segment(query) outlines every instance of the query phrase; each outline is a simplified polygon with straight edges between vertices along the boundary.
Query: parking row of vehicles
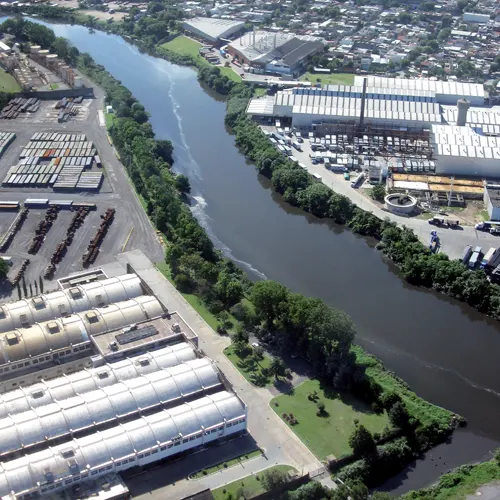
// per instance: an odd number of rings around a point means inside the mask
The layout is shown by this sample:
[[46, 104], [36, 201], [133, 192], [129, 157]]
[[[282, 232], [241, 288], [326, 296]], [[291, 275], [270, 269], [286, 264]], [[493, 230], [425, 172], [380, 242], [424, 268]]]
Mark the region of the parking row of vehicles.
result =
[[480, 269], [484, 269], [487, 273], [497, 271], [497, 268], [500, 268], [500, 248], [490, 248], [484, 255], [480, 246], [473, 247], [467, 244], [462, 255], [461, 261], [471, 269], [475, 269], [479, 265]]
[[490, 234], [499, 235], [500, 233], [500, 225], [489, 223], [491, 222], [482, 222], [475, 225], [475, 229], [477, 230], [489, 232]]
[[428, 223], [432, 225], [445, 227], [454, 228], [459, 228], [460, 224], [458, 220], [445, 219], [445, 218], [436, 216], [428, 220]]

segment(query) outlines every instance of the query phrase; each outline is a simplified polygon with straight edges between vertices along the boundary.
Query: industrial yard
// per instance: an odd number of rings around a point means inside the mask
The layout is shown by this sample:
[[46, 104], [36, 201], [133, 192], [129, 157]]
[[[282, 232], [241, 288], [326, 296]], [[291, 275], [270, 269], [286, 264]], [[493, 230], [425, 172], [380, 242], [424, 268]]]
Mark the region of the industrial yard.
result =
[[29, 294], [42, 279], [52, 280], [92, 265], [99, 265], [113, 261], [117, 253], [126, 250], [141, 249], [154, 261], [162, 260], [164, 251], [161, 242], [143, 210], [107, 137], [105, 129], [98, 124], [98, 111], [104, 104], [100, 89], [95, 89], [96, 98], [82, 100], [79, 105], [84, 110], [63, 123], [58, 122], [60, 100], [39, 100], [39, 109], [0, 121], [0, 200], [0, 256], [9, 258], [11, 265], [9, 276], [13, 288], [3, 292], [17, 298], [16, 285], [25, 283]]

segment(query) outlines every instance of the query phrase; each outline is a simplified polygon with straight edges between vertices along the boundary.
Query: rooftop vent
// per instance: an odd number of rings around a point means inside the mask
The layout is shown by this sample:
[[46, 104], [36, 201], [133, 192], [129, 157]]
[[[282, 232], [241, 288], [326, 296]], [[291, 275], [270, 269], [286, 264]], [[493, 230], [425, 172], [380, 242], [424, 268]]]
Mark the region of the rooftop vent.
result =
[[16, 334], [14, 333], [9, 333], [5, 335], [5, 339], [6, 339], [8, 345], [11, 346], [17, 345], [19, 342], [19, 340]]
[[95, 323], [99, 321], [99, 318], [97, 314], [93, 311], [90, 311], [86, 313], [86, 317], [89, 322], [91, 323]]
[[54, 321], [47, 323], [47, 328], [49, 332], [49, 333], [54, 334], [60, 331], [60, 329], [58, 323]]
[[44, 391], [43, 390], [39, 390], [31, 393], [31, 397], [34, 399], [38, 399], [44, 396]]
[[40, 297], [36, 297], [32, 299], [32, 302], [35, 307], [36, 310], [42, 309], [46, 307], [45, 301]]
[[69, 449], [67, 450], [63, 450], [61, 453], [61, 454], [63, 458], [68, 459], [74, 457], [75, 454], [73, 449]]
[[72, 298], [75, 299], [81, 298], [82, 297], [82, 293], [80, 289], [78, 287], [74, 287], [69, 289], [69, 293], [70, 293]]
[[99, 379], [105, 379], [109, 377], [109, 373], [104, 371], [102, 372], [100, 372], [96, 375], [98, 375]]

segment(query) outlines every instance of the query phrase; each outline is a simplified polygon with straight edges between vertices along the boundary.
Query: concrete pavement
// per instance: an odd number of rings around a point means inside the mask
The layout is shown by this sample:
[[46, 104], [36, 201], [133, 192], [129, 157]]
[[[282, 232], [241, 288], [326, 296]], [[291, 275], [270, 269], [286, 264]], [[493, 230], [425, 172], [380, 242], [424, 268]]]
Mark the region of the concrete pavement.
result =
[[166, 498], [179, 498], [203, 490], [204, 488], [218, 486], [255, 472], [276, 464], [286, 464], [294, 466], [299, 472], [308, 472], [321, 468], [322, 464], [276, 414], [269, 405], [273, 396], [268, 389], [254, 387], [244, 378], [223, 353], [223, 349], [230, 344], [230, 340], [215, 333], [175, 288], [152, 264], [141, 251], [133, 251], [117, 255], [117, 260], [124, 265], [129, 263], [137, 274], [149, 285], [155, 295], [172, 311], [177, 311], [199, 336], [199, 347], [209, 357], [215, 361], [232, 386], [234, 391], [248, 406], [248, 431], [259, 447], [265, 449], [267, 461], [260, 460], [247, 465], [239, 471], [231, 469], [220, 473], [217, 482], [213, 477], [196, 480], [180, 480], [161, 489]]
[[[345, 181], [342, 174], [335, 173], [326, 169], [324, 164], [313, 165], [309, 156], [311, 151], [309, 140], [305, 139], [301, 145], [302, 151], [293, 150], [293, 155], [298, 161], [306, 166], [309, 173], [319, 174], [323, 178], [323, 183], [339, 194], [345, 195], [354, 203], [361, 208], [372, 213], [381, 219], [386, 218], [412, 229], [422, 242], [427, 246], [430, 242], [430, 230], [436, 230], [440, 239], [441, 247], [440, 251], [446, 253], [451, 259], [460, 258], [466, 245], [481, 246], [485, 252], [491, 247], [498, 247], [500, 243], [499, 238], [487, 232], [476, 231], [474, 227], [464, 226], [458, 229], [441, 228], [429, 225], [427, 220], [410, 217], [399, 216], [383, 210], [373, 201], [362, 194], [362, 189], [356, 189], [352, 188], [349, 181]], [[275, 127], [263, 126], [265, 130], [276, 131]]]

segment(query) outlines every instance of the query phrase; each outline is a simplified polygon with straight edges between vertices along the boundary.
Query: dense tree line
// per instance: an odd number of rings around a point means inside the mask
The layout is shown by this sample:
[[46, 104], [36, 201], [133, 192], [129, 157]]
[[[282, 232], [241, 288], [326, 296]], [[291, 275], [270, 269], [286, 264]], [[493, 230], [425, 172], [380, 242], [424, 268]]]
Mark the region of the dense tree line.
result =
[[496, 318], [500, 318], [500, 287], [489, 282], [483, 270], [471, 271], [456, 260], [451, 260], [444, 254], [434, 254], [420, 242], [412, 230], [405, 227], [401, 228], [387, 219], [383, 220], [353, 204], [348, 198], [333, 191], [327, 186], [314, 180], [307, 172], [278, 152], [256, 124], [246, 116], [245, 111], [248, 98], [248, 91], [236, 86], [231, 91], [227, 107], [226, 124], [232, 128], [235, 134], [237, 144], [243, 152], [256, 166], [260, 173], [271, 179], [274, 189], [282, 195], [286, 201], [320, 218], [331, 218], [337, 223], [346, 225], [357, 233], [380, 240], [378, 247], [399, 266], [405, 279], [414, 285], [425, 286], [463, 301], [482, 312]]

